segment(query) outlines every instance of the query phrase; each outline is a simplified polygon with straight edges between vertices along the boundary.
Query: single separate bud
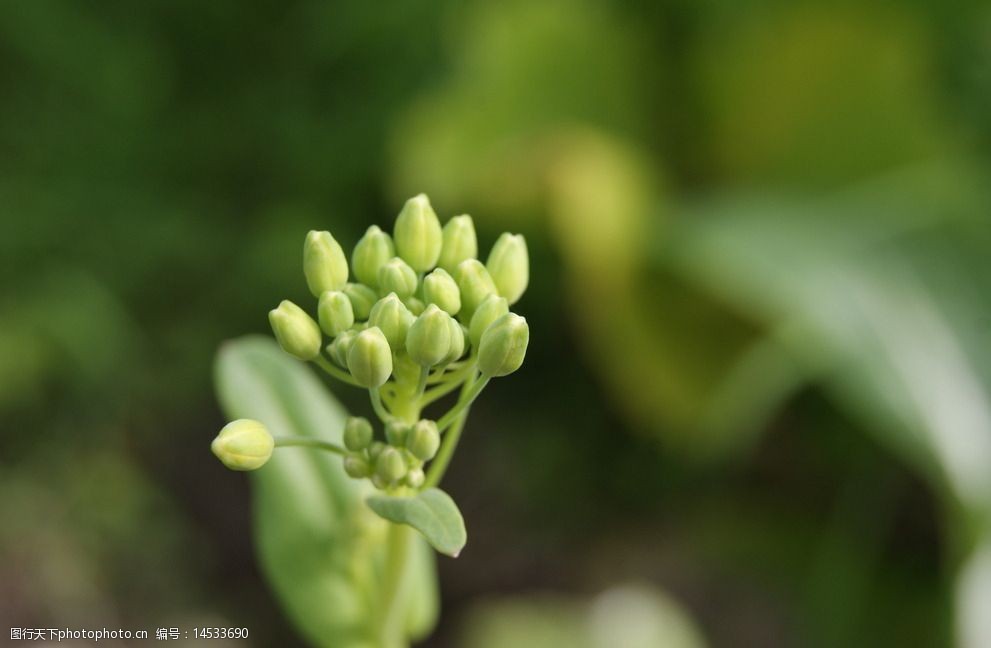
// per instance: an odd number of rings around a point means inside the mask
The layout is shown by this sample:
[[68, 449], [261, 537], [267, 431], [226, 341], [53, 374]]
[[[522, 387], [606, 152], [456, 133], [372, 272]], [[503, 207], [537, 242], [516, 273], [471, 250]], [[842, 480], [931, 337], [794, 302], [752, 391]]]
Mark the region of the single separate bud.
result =
[[377, 226], [373, 225], [369, 228], [355, 246], [352, 256], [352, 265], [355, 276], [359, 282], [374, 287], [378, 287], [378, 273], [380, 268], [391, 258], [395, 256], [395, 247], [389, 234], [383, 231]]
[[357, 479], [365, 478], [371, 476], [371, 465], [364, 458], [356, 456], [349, 456], [344, 458], [343, 464], [345, 472], [351, 477]]
[[451, 329], [448, 322], [452, 318], [432, 303], [424, 311], [414, 322], [408, 331], [406, 347], [411, 359], [421, 366], [428, 367], [434, 366], [441, 362], [449, 353], [451, 342]]
[[382, 480], [388, 484], [393, 483], [404, 477], [407, 471], [407, 465], [398, 449], [391, 447], [385, 447], [375, 461], [375, 469], [376, 473]]
[[521, 234], [514, 235], [507, 232], [501, 235], [493, 246], [486, 263], [487, 268], [498, 290], [499, 294], [506, 298], [510, 305], [516, 303], [526, 290], [529, 279], [529, 259], [525, 239]]
[[521, 366], [524, 359], [529, 339], [529, 329], [525, 318], [513, 313], [507, 313], [494, 322], [485, 330], [480, 341], [478, 355], [478, 368], [484, 375], [492, 377], [504, 376], [514, 372]]
[[421, 419], [412, 428], [408, 434], [406, 440], [406, 447], [415, 457], [421, 461], [430, 461], [436, 454], [440, 445], [440, 435], [437, 426], [435, 422], [427, 419]]
[[391, 445], [397, 447], [402, 447], [405, 443], [411, 426], [403, 421], [395, 420], [390, 420], [385, 426], [385, 434], [387, 442]]
[[476, 259], [468, 259], [459, 264], [456, 275], [457, 282], [461, 292], [462, 307], [460, 313], [462, 318], [469, 321], [475, 310], [487, 296], [498, 292], [495, 284], [486, 267]]
[[341, 367], [347, 370], [347, 357], [354, 340], [359, 331], [349, 330], [342, 333], [335, 338], [331, 344], [327, 345], [327, 351], [333, 361]]
[[355, 319], [358, 320], [366, 320], [369, 316], [371, 309], [378, 299], [377, 293], [371, 288], [363, 284], [349, 283], [344, 286], [342, 290], [348, 297], [351, 301]]
[[507, 299], [496, 294], [491, 294], [478, 307], [472, 317], [469, 326], [469, 338], [472, 346], [477, 349], [484, 331], [496, 320], [509, 312]]
[[444, 365], [456, 361], [464, 354], [466, 337], [464, 329], [460, 323], [451, 316], [448, 320], [450, 331], [450, 344], [448, 354], [441, 360], [440, 364]]
[[258, 421], [247, 419], [239, 419], [226, 424], [211, 444], [211, 450], [225, 466], [233, 470], [247, 471], [259, 468], [265, 464], [271, 456], [274, 448], [274, 439], [265, 426]]
[[292, 302], [284, 299], [276, 309], [269, 311], [269, 321], [278, 342], [284, 351], [306, 362], [319, 356], [322, 341], [320, 329], [316, 322], [301, 308]]
[[329, 232], [323, 231], [310, 231], [305, 240], [303, 254], [304, 273], [309, 289], [314, 296], [318, 297], [328, 290], [338, 290], [347, 282], [348, 274], [348, 265], [343, 249]]
[[332, 337], [336, 337], [353, 326], [355, 320], [353, 306], [346, 294], [340, 291], [327, 291], [321, 295], [318, 305], [318, 318], [320, 326], [326, 334]]
[[442, 310], [451, 315], [456, 315], [461, 308], [461, 301], [460, 290], [457, 284], [448, 272], [441, 268], [437, 268], [428, 274], [423, 281], [423, 295], [427, 303], [434, 303]]
[[388, 295], [377, 302], [371, 311], [368, 322], [370, 326], [378, 327], [383, 333], [388, 341], [391, 348], [399, 350], [404, 348], [407, 333], [415, 318], [394, 292]]
[[368, 448], [373, 439], [373, 429], [371, 424], [365, 417], [349, 417], [345, 424], [343, 435], [343, 441], [346, 448], [353, 452], [358, 452]]
[[422, 468], [416, 468], [409, 470], [404, 480], [407, 485], [412, 488], [419, 488], [425, 483], [425, 474]]
[[440, 223], [426, 195], [420, 194], [407, 201], [397, 218], [394, 229], [395, 244], [398, 254], [417, 272], [426, 272], [435, 266], [441, 253], [442, 235]]
[[457, 266], [464, 260], [477, 257], [477, 238], [472, 218], [466, 214], [451, 218], [442, 229], [442, 249], [437, 265], [450, 273], [455, 273]]
[[381, 330], [376, 327], [371, 327], [361, 332], [355, 337], [348, 354], [347, 363], [349, 371], [359, 384], [367, 388], [378, 388], [387, 381], [392, 372], [392, 353], [389, 344]]
[[387, 293], [392, 291], [402, 298], [409, 298], [416, 290], [418, 281], [416, 273], [412, 267], [399, 257], [394, 257], [385, 263], [379, 270], [378, 281], [380, 291]]

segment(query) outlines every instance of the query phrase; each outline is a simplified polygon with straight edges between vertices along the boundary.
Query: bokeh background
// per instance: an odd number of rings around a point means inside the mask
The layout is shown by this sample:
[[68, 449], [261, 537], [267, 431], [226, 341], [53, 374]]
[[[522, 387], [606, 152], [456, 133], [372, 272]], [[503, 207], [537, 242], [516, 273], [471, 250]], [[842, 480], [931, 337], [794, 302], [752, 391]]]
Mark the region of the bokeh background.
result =
[[[495, 381], [477, 405], [446, 485], [465, 513], [472, 540], [460, 560], [440, 560], [444, 614], [428, 646], [482, 648], [517, 646], [990, 646], [991, 624], [991, 9], [986, 2], [515, 0], [504, 2], [36, 2], [0, 3], [0, 625], [11, 627], [249, 626], [255, 646], [302, 645], [256, 567], [251, 540], [248, 480], [222, 468], [207, 448], [223, 421], [211, 383], [214, 354], [224, 339], [267, 331], [266, 311], [283, 298], [306, 300], [299, 250], [307, 229], [329, 229], [349, 247], [371, 222], [389, 225], [406, 197], [425, 191], [442, 217], [473, 214], [484, 250], [503, 229], [526, 234], [532, 257], [532, 286], [519, 305], [533, 331], [526, 366], [510, 379]], [[332, 385], [341, 402], [364, 413], [364, 398]]]

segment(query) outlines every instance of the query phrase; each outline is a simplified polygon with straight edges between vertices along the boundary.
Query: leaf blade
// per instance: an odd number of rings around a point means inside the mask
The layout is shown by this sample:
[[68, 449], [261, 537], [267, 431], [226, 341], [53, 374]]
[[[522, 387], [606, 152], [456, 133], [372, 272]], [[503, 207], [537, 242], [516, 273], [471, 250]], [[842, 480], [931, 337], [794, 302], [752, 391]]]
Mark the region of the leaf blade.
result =
[[412, 497], [401, 497], [378, 495], [369, 497], [366, 501], [370, 509], [384, 519], [394, 523], [409, 525], [421, 533], [426, 540], [439, 552], [456, 558], [466, 544], [467, 536], [463, 518], [457, 506], [448, 494], [436, 488], [429, 488]]

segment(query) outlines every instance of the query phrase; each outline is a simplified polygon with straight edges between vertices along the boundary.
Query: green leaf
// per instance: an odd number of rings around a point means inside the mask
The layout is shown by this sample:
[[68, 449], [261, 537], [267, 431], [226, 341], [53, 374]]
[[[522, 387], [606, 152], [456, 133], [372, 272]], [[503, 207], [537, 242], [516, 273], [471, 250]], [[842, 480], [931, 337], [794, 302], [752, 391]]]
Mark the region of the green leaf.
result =
[[[986, 292], [988, 286], [978, 270], [989, 249], [986, 238], [981, 246], [972, 228], [984, 201], [937, 171], [917, 172], [821, 201], [739, 200], [707, 206], [690, 217], [669, 244], [670, 260], [696, 281], [750, 317], [766, 321], [777, 348], [804, 369], [807, 379], [821, 383], [842, 406], [861, 418], [880, 439], [939, 483], [942, 479], [970, 510], [991, 512], [991, 355], [987, 350], [987, 334], [974, 325], [991, 317], [986, 301], [972, 297]], [[751, 374], [742, 384], [761, 380], [760, 374]]]
[[[383, 525], [361, 502], [373, 490], [367, 482], [350, 479], [344, 472], [340, 457], [303, 448], [280, 448], [262, 469], [252, 472], [254, 533], [259, 561], [269, 583], [295, 626], [313, 645], [358, 648], [376, 636], [380, 592], [378, 577], [385, 554]], [[216, 371], [217, 392], [225, 413], [232, 418], [252, 418], [262, 422], [277, 436], [309, 436], [340, 443], [346, 413], [307, 367], [281, 351], [271, 339], [250, 336], [224, 345], [217, 356]], [[437, 593], [432, 557], [420, 538], [411, 555], [408, 615], [410, 634], [421, 636], [430, 631], [436, 619]]]
[[467, 541], [465, 525], [461, 513], [452, 499], [444, 492], [435, 488], [430, 488], [412, 497], [374, 496], [368, 498], [367, 502], [369, 507], [382, 518], [395, 523], [406, 524], [418, 530], [437, 551], [456, 558]]
[[[984, 297], [991, 289], [987, 260], [991, 251], [991, 233], [985, 216], [991, 195], [962, 165], [938, 165], [909, 170], [827, 199], [737, 198], [703, 205], [674, 228], [659, 250], [658, 261], [679, 269], [686, 277], [751, 319], [763, 323], [768, 332], [761, 345], [793, 362], [806, 382], [818, 384], [883, 443], [926, 475], [943, 501], [951, 532], [946, 540], [964, 555], [955, 600], [960, 645], [986, 646], [991, 633], [985, 612], [991, 591], [991, 401], [991, 307]], [[733, 384], [743, 387], [765, 380], [758, 365], [739, 374]], [[724, 390], [728, 400], [742, 400], [747, 394], [741, 388], [736, 397]]]

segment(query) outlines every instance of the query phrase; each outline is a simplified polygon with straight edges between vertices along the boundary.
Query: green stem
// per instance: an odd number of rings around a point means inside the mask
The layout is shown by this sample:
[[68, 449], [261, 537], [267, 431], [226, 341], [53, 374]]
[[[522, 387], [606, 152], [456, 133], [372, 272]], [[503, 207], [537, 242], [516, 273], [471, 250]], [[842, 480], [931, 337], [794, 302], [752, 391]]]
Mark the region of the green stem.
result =
[[448, 378], [451, 374], [446, 372], [447, 368], [445, 367], [434, 371], [428, 378], [427, 385], [434, 385], [449, 382]]
[[473, 376], [476, 370], [476, 364], [473, 356], [463, 361], [465, 364], [457, 370], [446, 375], [444, 380], [440, 381], [436, 386], [425, 392], [420, 401], [420, 406], [424, 407], [432, 403], [458, 388], [468, 377]]
[[452, 381], [452, 382], [444, 384], [426, 391], [420, 401], [421, 407], [425, 407], [460, 387], [460, 383]]
[[408, 645], [405, 634], [406, 618], [409, 595], [409, 572], [412, 529], [405, 525], [389, 523], [381, 605], [382, 614], [379, 627], [382, 648], [404, 648]]
[[455, 422], [459, 415], [471, 405], [490, 380], [490, 376], [483, 376], [473, 382], [466, 382], [461, 396], [456, 404], [442, 417], [437, 422], [438, 430], [442, 432]]
[[389, 420], [396, 419], [409, 423], [415, 423], [419, 418], [421, 409], [418, 397], [413, 394], [404, 393], [396, 393], [393, 398], [389, 400], [388, 404]]
[[380, 394], [381, 400], [383, 404], [387, 411], [391, 412], [395, 412], [395, 400], [396, 402], [395, 394], [384, 389], [385, 388], [380, 388]]
[[371, 388], [369, 391], [372, 406], [376, 414], [383, 423], [387, 422], [393, 418], [385, 408], [382, 401], [380, 392], [378, 388]]
[[345, 449], [333, 443], [317, 439], [305, 437], [274, 437], [274, 447], [307, 447], [319, 449], [331, 452], [340, 455], [345, 456], [347, 453]]
[[460, 382], [466, 377], [471, 374], [474, 369], [476, 357], [472, 356], [459, 362], [450, 364], [445, 367], [438, 373], [430, 377], [429, 384], [440, 384], [450, 382]]
[[420, 374], [415, 394], [411, 400], [419, 400], [423, 395], [425, 391], [429, 374], [429, 367], [421, 367]]
[[459, 382], [464, 375], [468, 373], [470, 366], [474, 364], [474, 358], [471, 357], [461, 361], [451, 363], [441, 368], [431, 375], [427, 384], [436, 384], [449, 382], [452, 380]]
[[471, 375], [465, 383], [457, 405], [440, 420], [442, 421], [453, 415], [451, 426], [443, 438], [442, 444], [437, 455], [431, 463], [422, 489], [426, 489], [437, 486], [443, 477], [453, 456], [464, 428], [468, 413], [468, 407], [488, 381], [488, 377], [484, 377], [476, 383], [475, 375]]
[[362, 387], [351, 375], [335, 366], [326, 358], [322, 354], [313, 359], [313, 362], [331, 376], [347, 384], [358, 387]]
[[440, 449], [437, 455], [431, 463], [421, 490], [437, 486], [443, 477], [452, 458], [465, 425], [468, 412], [464, 411], [445, 435]]

